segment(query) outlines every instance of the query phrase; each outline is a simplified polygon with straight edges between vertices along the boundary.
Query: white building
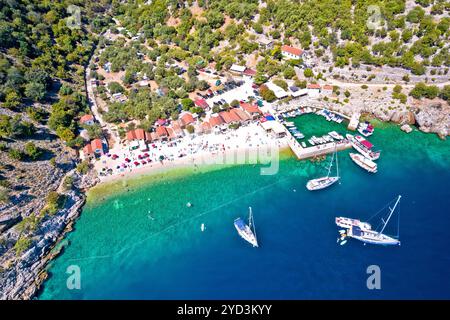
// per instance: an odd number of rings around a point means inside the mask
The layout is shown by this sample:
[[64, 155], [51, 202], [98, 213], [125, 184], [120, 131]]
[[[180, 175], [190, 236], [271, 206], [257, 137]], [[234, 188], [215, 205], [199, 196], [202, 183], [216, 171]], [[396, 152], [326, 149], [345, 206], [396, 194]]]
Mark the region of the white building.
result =
[[288, 93], [282, 88], [278, 86], [271, 82], [267, 82], [265, 85], [271, 90], [272, 90], [277, 98], [280, 99], [288, 96]]
[[234, 64], [230, 67], [230, 71], [238, 73], [242, 73], [244, 72], [246, 68], [245, 66], [242, 66]]
[[283, 45], [281, 48], [281, 51], [284, 58], [289, 59], [299, 59], [301, 58], [303, 54], [303, 50], [293, 47], [287, 45]]

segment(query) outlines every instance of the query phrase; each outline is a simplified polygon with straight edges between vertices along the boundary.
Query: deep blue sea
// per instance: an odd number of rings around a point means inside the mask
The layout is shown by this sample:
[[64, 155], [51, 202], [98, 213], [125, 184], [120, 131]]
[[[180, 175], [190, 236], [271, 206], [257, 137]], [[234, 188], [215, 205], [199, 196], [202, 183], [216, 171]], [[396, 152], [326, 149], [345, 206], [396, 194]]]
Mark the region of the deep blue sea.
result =
[[[341, 183], [319, 192], [306, 191], [305, 185], [308, 179], [326, 174], [329, 157], [324, 162], [298, 161], [291, 156], [283, 157], [278, 175], [260, 176], [260, 166], [242, 165], [232, 167], [181, 171], [174, 174], [161, 174], [94, 188], [89, 194], [89, 201], [68, 240], [69, 244], [64, 251], [49, 267], [49, 277], [39, 295], [39, 299], [408, 299], [450, 299], [450, 142], [438, 140], [437, 136], [416, 131], [406, 135], [395, 126], [377, 124], [377, 130], [370, 140], [382, 153], [376, 174], [367, 173], [352, 162], [347, 151], [339, 152]], [[334, 217], [341, 216], [368, 219], [399, 194], [403, 195], [400, 207], [400, 246], [386, 247], [365, 245], [351, 238], [343, 247], [336, 242], [339, 228], [334, 224]], [[237, 216], [246, 217], [250, 205], [253, 210], [260, 248], [252, 248], [237, 235], [232, 222]], [[299, 129], [309, 135], [320, 135], [334, 129], [343, 134], [346, 127], [307, 116], [295, 119]], [[79, 266], [81, 273], [81, 290], [68, 290], [66, 269], [72, 265]], [[381, 290], [369, 290], [366, 285], [369, 265], [378, 265], [381, 271]], [[201, 222], [207, 226], [205, 232], [200, 231]], [[391, 226], [396, 227], [396, 217]], [[385, 232], [390, 232], [391, 223]]]

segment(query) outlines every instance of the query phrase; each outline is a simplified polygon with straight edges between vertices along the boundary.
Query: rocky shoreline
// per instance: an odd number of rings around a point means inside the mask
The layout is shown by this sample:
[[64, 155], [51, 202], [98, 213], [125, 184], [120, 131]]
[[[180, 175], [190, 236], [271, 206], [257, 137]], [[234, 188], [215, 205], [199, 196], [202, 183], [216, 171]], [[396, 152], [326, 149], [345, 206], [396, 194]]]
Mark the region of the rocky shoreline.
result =
[[85, 191], [99, 182], [94, 172], [91, 172], [87, 175], [81, 176], [75, 170], [67, 174], [72, 174], [75, 178], [73, 189], [66, 193], [66, 202], [64, 207], [55, 214], [45, 218], [33, 235], [33, 245], [20, 255], [20, 257], [15, 257], [14, 253], [10, 252], [1, 257], [1, 265], [12, 264], [11, 268], [0, 272], [0, 299], [5, 300], [23, 300], [32, 299], [38, 292], [41, 285], [48, 276], [45, 269], [49, 262], [58, 255], [62, 251], [63, 247], [58, 247], [69, 231], [71, 231], [75, 222], [81, 213], [81, 210], [86, 201]]

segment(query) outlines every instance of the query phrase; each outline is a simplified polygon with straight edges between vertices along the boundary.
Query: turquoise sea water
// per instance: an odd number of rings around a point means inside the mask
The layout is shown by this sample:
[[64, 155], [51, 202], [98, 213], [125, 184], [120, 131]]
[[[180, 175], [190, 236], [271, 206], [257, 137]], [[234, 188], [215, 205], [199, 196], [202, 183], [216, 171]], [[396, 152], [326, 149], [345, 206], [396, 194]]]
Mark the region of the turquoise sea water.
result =
[[[383, 152], [378, 164], [378, 173], [374, 175], [367, 173], [353, 163], [345, 150], [339, 153], [341, 179], [342, 183], [318, 192], [308, 192], [304, 186], [308, 179], [326, 174], [327, 162], [296, 161], [292, 156], [281, 159], [279, 174], [271, 176], [261, 176], [259, 166], [245, 165], [223, 168], [190, 170], [144, 178], [137, 181], [120, 182], [113, 186], [99, 187], [90, 192], [89, 201], [68, 240], [70, 244], [49, 268], [50, 276], [39, 295], [39, 299], [266, 299], [311, 299], [450, 298], [450, 214], [449, 210], [450, 142], [416, 131], [407, 135], [394, 126], [380, 124], [370, 141]], [[336, 215], [367, 219], [384, 206], [398, 194], [402, 194], [400, 227], [401, 247], [381, 247], [363, 244], [351, 239], [343, 247], [336, 243], [338, 229], [333, 222]], [[247, 215], [249, 205], [253, 208], [260, 249], [252, 248], [237, 235], [232, 220]], [[307, 135], [322, 135], [333, 129], [345, 134], [345, 125], [332, 124], [313, 114], [294, 119], [300, 129]], [[368, 290], [366, 286], [367, 275], [366, 270], [369, 265], [378, 265], [381, 270], [381, 290]], [[66, 268], [75, 264], [81, 269], [81, 290], [68, 290]], [[200, 231], [201, 222], [207, 226], [205, 232]], [[186, 202], [194, 205], [188, 209]]]

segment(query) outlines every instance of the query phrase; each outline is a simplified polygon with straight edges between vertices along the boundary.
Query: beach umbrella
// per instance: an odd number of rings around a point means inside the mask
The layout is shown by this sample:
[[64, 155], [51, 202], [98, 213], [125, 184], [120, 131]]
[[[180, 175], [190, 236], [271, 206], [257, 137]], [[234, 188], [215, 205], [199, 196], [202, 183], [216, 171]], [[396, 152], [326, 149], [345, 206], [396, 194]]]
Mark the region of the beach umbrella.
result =
[[162, 155], [159, 156], [160, 161], [164, 160], [164, 156]]

